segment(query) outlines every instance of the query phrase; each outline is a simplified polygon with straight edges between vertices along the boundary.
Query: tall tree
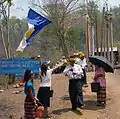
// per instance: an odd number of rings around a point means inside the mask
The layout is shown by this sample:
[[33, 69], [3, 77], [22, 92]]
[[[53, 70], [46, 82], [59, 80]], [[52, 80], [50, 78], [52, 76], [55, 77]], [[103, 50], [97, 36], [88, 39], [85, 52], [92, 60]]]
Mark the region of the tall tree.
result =
[[120, 5], [118, 6], [114, 6], [116, 7], [112, 8], [112, 11], [111, 9], [113, 16], [113, 23], [114, 31], [113, 29], [114, 33], [114, 38], [115, 42], [120, 41], [120, 29], [119, 31], [120, 27], [120, 23], [119, 25], [120, 21]]
[[54, 31], [59, 42], [61, 50], [62, 50], [64, 55], [67, 56], [68, 56], [69, 51], [68, 50], [67, 39], [68, 41], [68, 32], [70, 29], [72, 27], [78, 23], [78, 22], [73, 24], [73, 20], [74, 22], [76, 16], [76, 20], [79, 15], [77, 14], [73, 14], [77, 11], [80, 10], [81, 6], [81, 0], [33, 0], [35, 1], [31, 0], [30, 1], [32, 5], [33, 6], [38, 9], [39, 7], [39, 11], [43, 13], [41, 14], [44, 14], [52, 20], [53, 22]]
[[2, 22], [0, 24], [0, 28], [1, 34], [2, 38], [1, 36], [3, 43], [6, 55], [6, 58], [9, 58], [10, 56], [10, 48], [9, 33], [9, 22], [10, 12], [10, 8], [12, 4], [12, 0], [2, 0], [0, 3], [0, 20], [1, 22], [1, 18], [5, 19], [6, 23], [6, 40], [4, 34], [3, 35]]

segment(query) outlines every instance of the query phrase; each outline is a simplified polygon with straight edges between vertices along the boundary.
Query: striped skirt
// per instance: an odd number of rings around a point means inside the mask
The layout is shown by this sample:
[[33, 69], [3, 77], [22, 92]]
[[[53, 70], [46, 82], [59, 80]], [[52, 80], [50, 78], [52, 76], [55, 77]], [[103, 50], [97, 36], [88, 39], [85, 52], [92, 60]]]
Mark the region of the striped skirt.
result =
[[26, 96], [24, 104], [24, 115], [25, 119], [35, 119], [35, 104], [34, 103], [29, 96]]
[[97, 93], [97, 102], [102, 103], [102, 102], [106, 103], [106, 87], [100, 87], [100, 91], [98, 92]]

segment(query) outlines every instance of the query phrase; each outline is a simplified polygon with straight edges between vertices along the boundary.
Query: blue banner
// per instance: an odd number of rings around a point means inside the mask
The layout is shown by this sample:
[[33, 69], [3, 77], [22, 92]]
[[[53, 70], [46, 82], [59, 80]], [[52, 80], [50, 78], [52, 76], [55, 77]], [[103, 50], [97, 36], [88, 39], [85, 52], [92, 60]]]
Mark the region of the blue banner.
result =
[[26, 69], [30, 69], [31, 70], [36, 74], [40, 73], [39, 72], [40, 65], [40, 61], [38, 60], [36, 60], [24, 57], [19, 57], [15, 58], [11, 58], [6, 60], [0, 60], [0, 74], [12, 74], [21, 75], [21, 77], [24, 73]]

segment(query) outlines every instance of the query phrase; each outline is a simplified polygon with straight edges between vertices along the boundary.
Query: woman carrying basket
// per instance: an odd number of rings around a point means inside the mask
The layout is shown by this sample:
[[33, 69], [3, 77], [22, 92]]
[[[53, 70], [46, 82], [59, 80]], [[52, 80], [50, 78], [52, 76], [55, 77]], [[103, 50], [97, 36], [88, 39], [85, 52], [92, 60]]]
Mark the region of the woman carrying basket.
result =
[[100, 85], [100, 91], [97, 92], [97, 106], [105, 106], [106, 104], [106, 83], [105, 76], [105, 72], [104, 68], [99, 66], [100, 65], [95, 65], [95, 74], [94, 78], [95, 82], [99, 83]]

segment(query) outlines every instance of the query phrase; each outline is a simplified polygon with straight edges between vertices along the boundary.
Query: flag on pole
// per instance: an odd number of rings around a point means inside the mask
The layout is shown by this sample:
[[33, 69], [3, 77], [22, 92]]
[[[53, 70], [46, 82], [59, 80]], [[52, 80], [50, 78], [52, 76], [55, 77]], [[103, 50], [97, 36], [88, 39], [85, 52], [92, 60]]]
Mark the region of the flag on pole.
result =
[[46, 26], [52, 22], [46, 18], [42, 16], [33, 10], [31, 8], [28, 13], [27, 19], [28, 23], [28, 30], [25, 34], [16, 51], [20, 51], [23, 52], [25, 47], [29, 46], [30, 42], [35, 35]]

